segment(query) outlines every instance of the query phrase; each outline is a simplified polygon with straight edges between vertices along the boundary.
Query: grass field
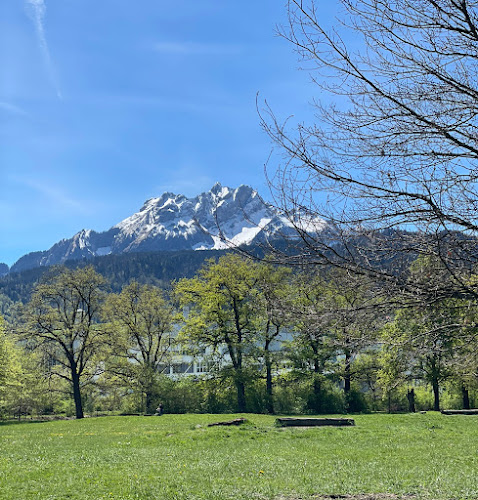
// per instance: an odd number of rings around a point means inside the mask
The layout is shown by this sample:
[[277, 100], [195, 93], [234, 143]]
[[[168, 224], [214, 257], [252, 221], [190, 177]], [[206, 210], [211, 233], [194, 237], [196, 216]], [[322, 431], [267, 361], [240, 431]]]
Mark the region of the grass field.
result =
[[240, 427], [207, 427], [207, 423], [235, 418], [239, 415], [165, 415], [161, 417], [108, 417], [39, 423], [0, 423], [0, 498], [11, 500], [82, 499], [139, 500], [160, 499], [273, 499], [311, 498], [314, 494], [331, 495], [378, 493], [409, 494], [430, 499], [478, 499], [478, 416], [445, 416], [435, 413], [402, 415], [355, 415], [356, 426], [342, 428], [278, 429], [272, 416], [246, 415], [250, 422]]

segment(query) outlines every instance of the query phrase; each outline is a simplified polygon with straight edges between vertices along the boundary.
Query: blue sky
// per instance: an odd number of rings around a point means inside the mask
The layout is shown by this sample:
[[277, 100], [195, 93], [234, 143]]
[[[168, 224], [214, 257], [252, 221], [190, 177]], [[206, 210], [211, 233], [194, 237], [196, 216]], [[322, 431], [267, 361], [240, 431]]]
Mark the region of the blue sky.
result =
[[[279, 0], [177, 0], [173, 2], [150, 0], [0, 0], [0, 169], [1, 181], [0, 212], [0, 260], [10, 265], [25, 253], [44, 249], [84, 228], [105, 230], [139, 209], [146, 199], [170, 191], [191, 196], [209, 189], [217, 181], [232, 187], [247, 183], [268, 197], [263, 168], [271, 149], [270, 139], [260, 129], [256, 106], [256, 92], [283, 118], [293, 114], [296, 121], [311, 118], [308, 104], [315, 91], [306, 72], [298, 71], [298, 62], [290, 44], [275, 35], [276, 25], [286, 22], [285, 4]], [[334, 6], [336, 0], [327, 0], [328, 11]]]

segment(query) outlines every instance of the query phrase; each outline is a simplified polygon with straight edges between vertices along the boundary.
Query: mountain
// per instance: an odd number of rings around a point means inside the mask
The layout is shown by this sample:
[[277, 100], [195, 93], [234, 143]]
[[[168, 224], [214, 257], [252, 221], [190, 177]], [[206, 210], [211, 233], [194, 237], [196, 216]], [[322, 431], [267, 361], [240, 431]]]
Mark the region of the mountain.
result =
[[10, 272], [19, 272], [27, 269], [64, 263], [68, 260], [90, 259], [94, 257], [137, 252], [177, 251], [192, 250], [217, 250], [233, 246], [248, 245], [272, 238], [295, 233], [289, 221], [261, 199], [257, 192], [248, 186], [242, 185], [235, 189], [228, 188], [216, 183], [211, 190], [192, 198], [167, 192], [159, 197], [147, 200], [139, 211], [106, 231], [100, 233], [90, 230], [82, 230], [69, 239], [61, 240], [46, 251], [30, 253], [20, 258], [11, 268]]
[[3, 276], [7, 275], [9, 272], [9, 267], [8, 265], [4, 263], [0, 263], [0, 277]]

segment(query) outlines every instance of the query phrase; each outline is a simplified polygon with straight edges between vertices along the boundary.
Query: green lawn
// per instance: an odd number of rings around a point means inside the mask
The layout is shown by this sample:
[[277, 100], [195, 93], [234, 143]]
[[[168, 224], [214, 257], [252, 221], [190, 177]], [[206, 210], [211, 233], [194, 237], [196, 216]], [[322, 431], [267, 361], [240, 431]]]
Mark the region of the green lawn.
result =
[[334, 494], [385, 493], [410, 494], [431, 499], [478, 499], [478, 416], [445, 416], [435, 413], [406, 415], [355, 415], [356, 427], [341, 428], [281, 429], [274, 427], [274, 417], [248, 414], [249, 423], [241, 427], [207, 427], [208, 423], [237, 417], [239, 415], [166, 415], [162, 417], [108, 417], [39, 423], [0, 424], [0, 499], [48, 499], [142, 499], [266, 499], [294, 497], [308, 498], [314, 494]]

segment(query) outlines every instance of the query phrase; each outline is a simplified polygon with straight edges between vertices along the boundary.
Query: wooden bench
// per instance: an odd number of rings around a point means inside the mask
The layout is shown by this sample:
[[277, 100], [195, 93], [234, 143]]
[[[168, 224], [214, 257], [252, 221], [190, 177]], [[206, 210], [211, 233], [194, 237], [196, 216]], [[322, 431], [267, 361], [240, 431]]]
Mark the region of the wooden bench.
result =
[[282, 418], [277, 418], [276, 422], [279, 426], [286, 427], [304, 427], [327, 426], [354, 426], [355, 424], [354, 420], [349, 418], [312, 418], [302, 417], [298, 418], [292, 417], [284, 417]]
[[458, 414], [467, 415], [478, 415], [478, 409], [469, 409], [467, 410], [441, 410], [441, 413], [445, 415], [460, 415]]

